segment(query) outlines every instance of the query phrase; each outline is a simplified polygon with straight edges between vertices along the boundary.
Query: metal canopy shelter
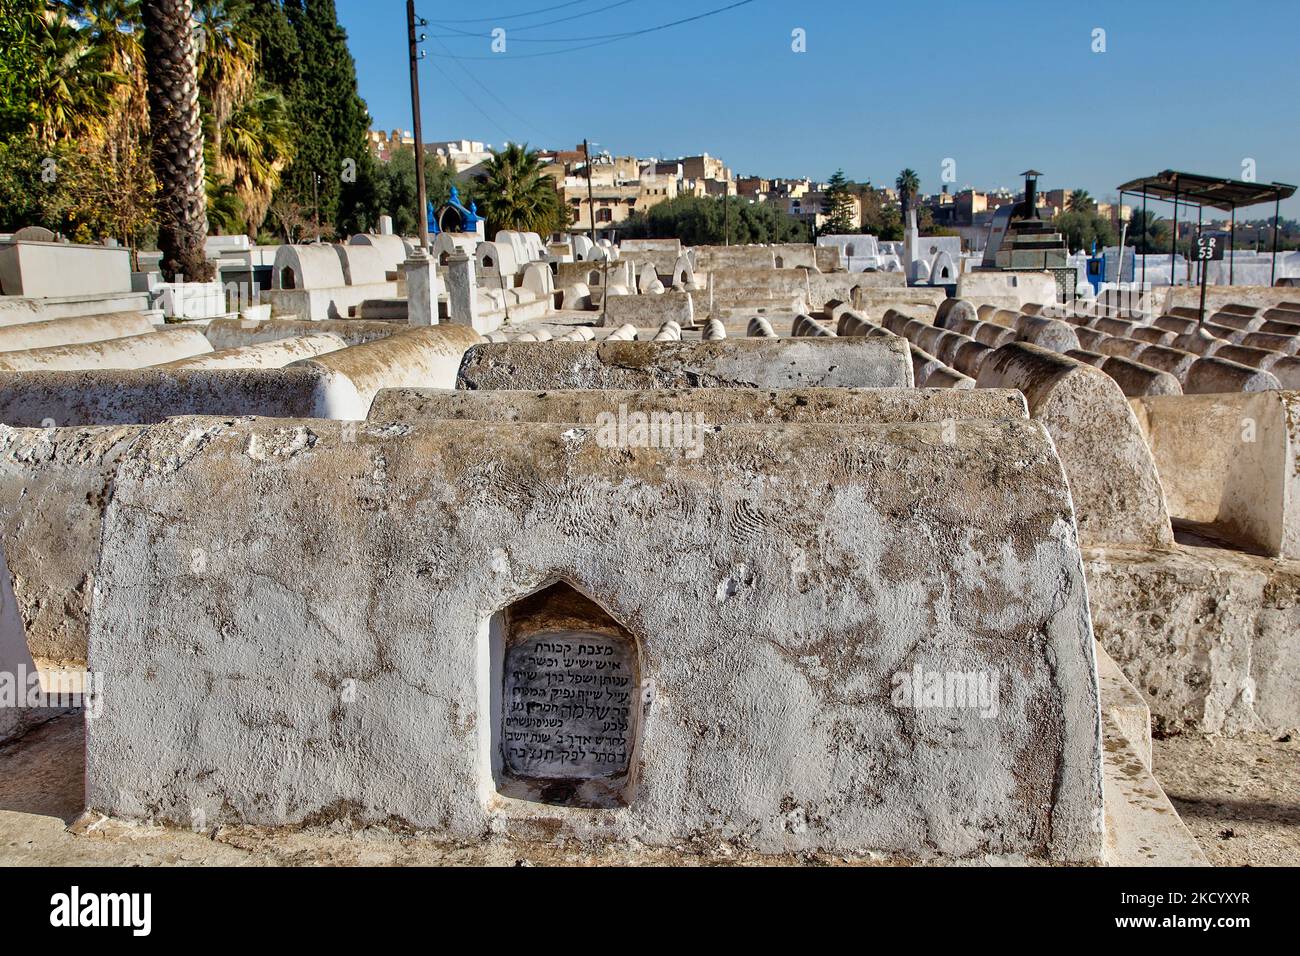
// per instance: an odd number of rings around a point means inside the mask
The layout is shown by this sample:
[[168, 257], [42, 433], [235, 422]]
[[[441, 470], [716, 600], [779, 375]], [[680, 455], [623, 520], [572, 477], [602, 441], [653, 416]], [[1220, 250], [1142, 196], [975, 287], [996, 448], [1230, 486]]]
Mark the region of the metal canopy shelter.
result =
[[[1275, 283], [1280, 221], [1280, 201], [1294, 196], [1297, 186], [1281, 183], [1258, 183], [1170, 170], [1165, 171], [1128, 182], [1119, 187], [1121, 210], [1125, 194], [1141, 195], [1144, 227], [1148, 198], [1174, 203], [1170, 274], [1170, 282], [1173, 286], [1178, 233], [1178, 213], [1180, 206], [1196, 208], [1200, 226], [1204, 207], [1209, 207], [1229, 211], [1231, 215], [1231, 238], [1228, 249], [1229, 253], [1230, 285], [1234, 280], [1236, 209], [1272, 201], [1275, 206], [1273, 225], [1273, 257], [1270, 284]], [[1142, 267], [1142, 284], [1145, 285], [1145, 252]]]

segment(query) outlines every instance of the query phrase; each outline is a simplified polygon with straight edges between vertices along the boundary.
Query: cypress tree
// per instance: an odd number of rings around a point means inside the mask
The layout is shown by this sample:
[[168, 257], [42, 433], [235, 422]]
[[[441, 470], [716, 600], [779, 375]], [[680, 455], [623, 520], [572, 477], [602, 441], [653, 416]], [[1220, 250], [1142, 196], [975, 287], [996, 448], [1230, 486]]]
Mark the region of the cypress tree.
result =
[[855, 202], [850, 186], [842, 170], [837, 170], [829, 182], [823, 197], [821, 212], [828, 217], [821, 230], [822, 234], [833, 235], [850, 233], [855, 231], [852, 221]]
[[321, 224], [335, 227], [339, 233], [357, 230], [369, 225], [369, 201], [374, 191], [374, 174], [367, 136], [369, 115], [358, 93], [355, 64], [347, 46], [346, 32], [339, 26], [334, 0], [286, 0], [284, 10], [295, 32], [300, 53], [300, 76], [293, 97], [293, 114], [299, 129], [299, 150], [293, 166], [287, 171], [284, 188], [304, 209], [314, 213], [318, 202]]
[[258, 53], [258, 75], [263, 82], [277, 88], [289, 102], [295, 101], [301, 78], [301, 52], [295, 31], [280, 0], [252, 0], [241, 18], [241, 24], [253, 32]]

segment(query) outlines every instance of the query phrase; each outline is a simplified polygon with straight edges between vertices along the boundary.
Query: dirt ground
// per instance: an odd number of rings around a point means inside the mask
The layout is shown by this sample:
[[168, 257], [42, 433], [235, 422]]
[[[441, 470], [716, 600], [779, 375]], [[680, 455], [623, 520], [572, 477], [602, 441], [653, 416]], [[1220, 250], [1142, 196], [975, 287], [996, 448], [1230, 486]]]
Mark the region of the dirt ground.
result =
[[1201, 846], [1213, 866], [1300, 866], [1300, 742], [1261, 735], [1239, 738], [1204, 737], [1193, 733], [1154, 740], [1154, 773], [1176, 809]]
[[[443, 845], [426, 836], [397, 834], [373, 827], [360, 833], [338, 831], [268, 832], [250, 828], [221, 828], [209, 834], [121, 824], [83, 813], [83, 734], [81, 718], [69, 715], [42, 726], [14, 744], [0, 748], [0, 865], [227, 865], [462, 865], [466, 866], [593, 865], [796, 865], [828, 866], [881, 864], [879, 859], [849, 859], [819, 855], [774, 858], [749, 855], [724, 844], [663, 850], [628, 845], [598, 851], [578, 845], [525, 844], [502, 838], [469, 848]], [[1185, 735], [1155, 741], [1155, 771], [1175, 806], [1215, 866], [1300, 865], [1300, 744], [1263, 737], [1228, 740]]]
[[848, 859], [818, 854], [773, 858], [744, 853], [724, 844], [663, 850], [636, 845], [595, 848], [574, 844], [543, 844], [496, 838], [471, 847], [447, 845], [425, 835], [396, 834], [374, 826], [358, 833], [339, 829], [261, 831], [257, 828], [219, 828], [207, 834], [120, 823], [83, 813], [84, 737], [81, 717], [68, 715], [41, 726], [13, 744], [0, 748], [0, 866], [250, 866], [362, 865], [367, 866], [719, 866], [806, 866], [879, 865], [880, 859]]

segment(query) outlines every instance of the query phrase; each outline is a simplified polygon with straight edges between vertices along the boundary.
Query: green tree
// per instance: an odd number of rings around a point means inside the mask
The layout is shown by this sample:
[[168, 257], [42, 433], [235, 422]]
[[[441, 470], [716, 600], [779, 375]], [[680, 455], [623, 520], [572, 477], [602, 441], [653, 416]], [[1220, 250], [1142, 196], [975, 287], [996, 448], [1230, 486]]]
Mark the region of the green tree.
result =
[[1069, 211], [1059, 214], [1054, 221], [1054, 225], [1063, 236], [1069, 249], [1073, 252], [1091, 252], [1094, 241], [1099, 249], [1118, 244], [1114, 228], [1108, 218], [1098, 215], [1094, 208], [1087, 211]]
[[[634, 213], [618, 227], [619, 235], [625, 238], [677, 238], [687, 245], [723, 244], [724, 238], [724, 206], [720, 199], [689, 196], [681, 196], [658, 204], [643, 212]], [[805, 242], [809, 240], [808, 226], [773, 205], [762, 203], [748, 203], [731, 196], [727, 201], [731, 243], [739, 244]]]
[[206, 216], [205, 167], [203, 153], [203, 136], [190, 0], [143, 0], [144, 47], [152, 137], [153, 170], [158, 184], [159, 244], [163, 253], [161, 267], [164, 277], [173, 281], [179, 274], [192, 281], [208, 281], [214, 272], [205, 255]]
[[1153, 211], [1135, 210], [1130, 224], [1126, 243], [1134, 246], [1139, 255], [1168, 253], [1170, 246], [1170, 231], [1165, 221], [1158, 219]]
[[222, 133], [219, 169], [228, 179], [240, 201], [242, 225], [249, 235], [256, 236], [266, 218], [274, 192], [280, 183], [282, 174], [294, 155], [294, 131], [286, 103], [278, 90], [258, 82], [248, 96], [232, 113]]
[[197, 69], [200, 93], [207, 113], [211, 115], [215, 125], [215, 142], [220, 153], [220, 133], [234, 111], [251, 89], [255, 79], [256, 45], [241, 19], [247, 12], [247, 5], [241, 0], [193, 0], [196, 43], [198, 52]]
[[489, 235], [504, 230], [532, 231], [544, 236], [563, 227], [564, 223], [558, 194], [552, 177], [545, 174], [539, 161], [537, 151], [528, 149], [527, 144], [511, 144], [502, 150], [494, 150], [484, 165], [484, 172], [477, 177], [474, 192], [479, 214], [486, 220]]
[[146, 79], [141, 41], [143, 33], [139, 0], [90, 0], [69, 4], [89, 41], [98, 46], [109, 70], [122, 79], [113, 93], [103, 137], [103, 144], [110, 167], [128, 162], [149, 137], [149, 122]]
[[[400, 235], [414, 235], [419, 228], [415, 210], [418, 204], [415, 168], [415, 150], [411, 147], [401, 147], [393, 153], [389, 162], [378, 165], [376, 177], [377, 183], [376, 209], [393, 217], [394, 232]], [[450, 189], [457, 183], [455, 166], [428, 152], [424, 157], [428, 201], [437, 209], [446, 204], [450, 197]], [[462, 186], [462, 201], [468, 204], [469, 200]]]
[[[145, 34], [140, 0], [0, 0], [0, 77], [0, 145], [5, 146], [0, 181], [0, 216], [20, 224], [39, 223], [87, 242], [111, 235], [132, 246], [148, 239], [153, 229], [149, 219], [156, 193], [154, 173], [141, 159], [150, 155], [150, 107], [142, 41]], [[273, 49], [296, 51], [296, 38], [278, 0], [197, 0], [187, 32], [196, 40], [195, 67], [204, 140], [203, 187], [210, 224], [217, 228], [257, 230], [283, 170], [292, 157], [295, 134], [283, 97], [262, 71], [278, 76], [298, 67], [298, 55], [261, 58], [262, 30], [274, 38]], [[18, 173], [18, 158], [34, 163], [23, 176]]]
[[75, 150], [70, 144], [57, 144], [53, 147], [44, 147], [31, 135], [13, 135], [0, 142], [0, 231], [12, 232], [29, 225], [39, 225], [59, 232], [66, 227], [73, 199], [68, 188], [68, 174], [75, 161]]
[[39, 38], [43, 26], [42, 17], [45, 6], [42, 0], [0, 0], [0, 139], [26, 131], [35, 119], [35, 65], [39, 60]]
[[241, 24], [249, 31], [256, 50], [257, 74], [265, 84], [278, 90], [290, 101], [297, 97], [302, 76], [301, 51], [297, 35], [287, 14], [285, 5], [278, 0], [250, 0], [240, 19]]
[[902, 221], [898, 208], [886, 202], [883, 195], [868, 182], [855, 187], [862, 209], [860, 231], [864, 234], [873, 235], [883, 241], [900, 241], [903, 236]]
[[855, 198], [842, 169], [837, 169], [831, 178], [823, 195], [821, 212], [828, 218], [820, 230], [822, 234], [833, 235], [842, 235], [854, 231], [853, 220], [857, 211]]
[[905, 230], [908, 220], [908, 214], [920, 187], [919, 178], [915, 171], [909, 168], [904, 168], [896, 179], [895, 184], [899, 197], [903, 227]]
[[303, 207], [319, 211], [320, 221], [336, 226], [339, 232], [361, 231], [371, 222], [375, 170], [368, 143], [369, 115], [358, 93], [355, 64], [347, 46], [346, 32], [339, 26], [334, 0], [295, 0], [285, 4], [285, 12], [295, 31], [303, 68], [297, 88], [290, 92], [293, 121], [297, 129], [297, 152], [283, 179], [287, 198]]
[[91, 31], [80, 29], [64, 7], [51, 7], [45, 13], [38, 28], [35, 60], [31, 63], [26, 92], [33, 133], [41, 143], [48, 146], [60, 141], [84, 138], [99, 138], [104, 135], [117, 91], [127, 78], [113, 70], [112, 47], [97, 41]]
[[77, 242], [92, 242], [111, 235], [134, 253], [141, 246], [157, 240], [154, 222], [156, 215], [155, 178], [152, 171], [147, 143], [143, 141], [116, 142], [109, 140], [99, 146], [88, 144], [77, 149], [65, 166], [65, 185], [71, 197], [65, 228]]

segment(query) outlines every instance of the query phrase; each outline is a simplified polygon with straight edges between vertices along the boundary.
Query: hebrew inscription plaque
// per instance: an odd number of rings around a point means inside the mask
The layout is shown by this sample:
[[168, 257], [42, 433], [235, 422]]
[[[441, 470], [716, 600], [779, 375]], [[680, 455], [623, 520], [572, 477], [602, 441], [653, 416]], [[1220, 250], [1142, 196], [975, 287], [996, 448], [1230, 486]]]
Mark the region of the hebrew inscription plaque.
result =
[[507, 649], [504, 662], [502, 741], [504, 766], [514, 776], [550, 780], [596, 778], [627, 773], [634, 737], [636, 667], [630, 642], [608, 635], [570, 631], [536, 633]]

